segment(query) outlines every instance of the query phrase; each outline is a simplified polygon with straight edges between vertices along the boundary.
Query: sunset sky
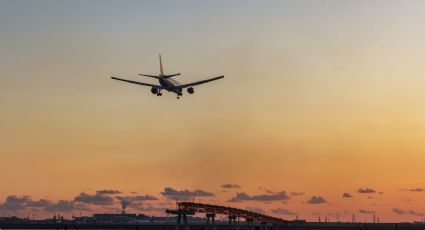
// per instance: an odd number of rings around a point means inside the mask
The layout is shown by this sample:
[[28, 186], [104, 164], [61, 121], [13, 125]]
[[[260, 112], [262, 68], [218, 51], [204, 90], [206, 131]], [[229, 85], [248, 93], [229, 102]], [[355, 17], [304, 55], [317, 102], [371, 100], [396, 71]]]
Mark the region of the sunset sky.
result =
[[[350, 221], [354, 212], [358, 221], [372, 221], [372, 212], [383, 222], [423, 220], [425, 213], [425, 28], [425, 1], [358, 0], [346, 1], [304, 0], [282, 1], [164, 1], [0, 0], [0, 215], [24, 215], [35, 211], [40, 218], [62, 212], [67, 218], [80, 212], [86, 215], [96, 212], [120, 212], [119, 200], [126, 198], [132, 202], [127, 211], [159, 215], [164, 208], [174, 208], [175, 198], [225, 205], [260, 211], [287, 219], [301, 218], [313, 221], [326, 216], [334, 222], [337, 212], [341, 220]], [[158, 52], [162, 54], [166, 74], [183, 73], [174, 78], [184, 83], [225, 74], [225, 79], [196, 87], [194, 95], [185, 94], [179, 101], [171, 92], [158, 97], [151, 94], [150, 88], [113, 81], [111, 75], [153, 83], [153, 79], [139, 77], [138, 73], [159, 74]]]

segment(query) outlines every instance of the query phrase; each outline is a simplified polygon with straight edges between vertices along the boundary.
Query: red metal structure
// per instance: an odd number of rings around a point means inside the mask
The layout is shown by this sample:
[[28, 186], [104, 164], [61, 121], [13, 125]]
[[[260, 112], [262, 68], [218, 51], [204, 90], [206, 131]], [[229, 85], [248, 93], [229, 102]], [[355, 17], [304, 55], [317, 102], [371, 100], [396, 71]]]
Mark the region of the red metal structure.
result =
[[286, 224], [289, 222], [283, 219], [270, 216], [250, 211], [237, 208], [223, 206], [206, 204], [190, 202], [180, 202], [176, 205], [178, 205], [178, 211], [186, 213], [191, 213], [195, 214], [196, 212], [216, 215], [217, 214], [225, 215], [229, 216], [229, 219], [243, 218], [249, 222], [255, 221], [263, 223], [278, 224]]

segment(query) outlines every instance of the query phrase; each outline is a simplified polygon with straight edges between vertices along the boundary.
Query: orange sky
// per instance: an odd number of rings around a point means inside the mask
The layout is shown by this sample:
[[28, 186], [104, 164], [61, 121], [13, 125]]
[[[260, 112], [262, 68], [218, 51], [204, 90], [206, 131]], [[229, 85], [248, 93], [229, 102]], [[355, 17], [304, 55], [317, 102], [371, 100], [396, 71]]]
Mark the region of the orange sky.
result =
[[[99, 4], [81, 1], [64, 2], [46, 1], [2, 1], [0, 5], [0, 107], [0, 158], [1, 166], [0, 213], [27, 215], [27, 208], [11, 210], [5, 198], [14, 195], [30, 195], [32, 200], [47, 199], [54, 203], [62, 199], [76, 205], [75, 197], [84, 192], [93, 196], [97, 190], [114, 189], [121, 191], [121, 195], [149, 194], [160, 199], [146, 202], [157, 208], [173, 207], [173, 201], [160, 193], [166, 188], [210, 191], [215, 196], [195, 198], [204, 202], [225, 204], [245, 208], [260, 208], [269, 214], [291, 219], [296, 215], [277, 215], [271, 211], [280, 207], [311, 221], [326, 216], [334, 220], [337, 212], [342, 220], [350, 220], [353, 212], [362, 221], [371, 220], [371, 215], [359, 210], [373, 211], [383, 221], [406, 221], [421, 220], [425, 212], [424, 182], [425, 144], [424, 47], [425, 34], [422, 29], [425, 7], [424, 2], [384, 1], [315, 1], [281, 1], [264, 4], [248, 1], [199, 3], [193, 0], [186, 4], [121, 1]], [[159, 70], [157, 56], [161, 51], [166, 73], [182, 73], [176, 80], [187, 82], [223, 74], [226, 79], [197, 87], [194, 95], [185, 95], [177, 101], [174, 95], [166, 94], [160, 98], [153, 96], [147, 88], [112, 81], [108, 77], [115, 75], [148, 82], [153, 79], [142, 79], [137, 73], [156, 74]], [[276, 194], [284, 190], [290, 198], [268, 202], [256, 201], [226, 202], [238, 193], [244, 192], [251, 196]], [[112, 205], [85, 204], [94, 211], [111, 212], [120, 206], [115, 197]], [[314, 196], [321, 196], [327, 201], [318, 205], [306, 203]], [[241, 188], [223, 191], [222, 184], [237, 183]], [[359, 194], [359, 188], [372, 188], [375, 193]], [[342, 198], [344, 192], [350, 193], [353, 198]], [[69, 216], [76, 213], [76, 209], [65, 214]], [[303, 192], [299, 197], [290, 192]], [[52, 214], [40, 211], [40, 215]]]

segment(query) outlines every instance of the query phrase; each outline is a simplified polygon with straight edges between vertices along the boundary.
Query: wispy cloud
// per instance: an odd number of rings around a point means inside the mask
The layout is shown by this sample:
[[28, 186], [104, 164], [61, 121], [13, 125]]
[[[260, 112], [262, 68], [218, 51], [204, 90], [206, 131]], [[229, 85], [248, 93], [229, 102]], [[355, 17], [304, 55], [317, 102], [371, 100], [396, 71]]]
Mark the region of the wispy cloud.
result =
[[323, 197], [319, 196], [313, 196], [306, 202], [309, 204], [319, 204], [326, 203], [326, 201]]
[[150, 195], [138, 195], [136, 196], [117, 196], [116, 198], [120, 201], [121, 207], [123, 210], [127, 208], [129, 205], [134, 208], [135, 208], [140, 211], [143, 211], [139, 208], [141, 207], [145, 208], [144, 204], [142, 203], [145, 201], [152, 201], [157, 200], [159, 199], [155, 197]]
[[181, 190], [177, 190], [170, 187], [166, 187], [163, 192], [161, 192], [162, 195], [170, 199], [181, 199], [186, 200], [197, 197], [205, 197], [214, 196], [214, 194], [213, 193], [198, 189], [192, 191], [187, 189]]
[[69, 212], [77, 210], [91, 210], [83, 204], [75, 203], [74, 201], [60, 200], [55, 203], [45, 199], [33, 200], [29, 195], [23, 196], [9, 195], [4, 203], [0, 205], [0, 211], [9, 211], [13, 212], [25, 210], [29, 208], [40, 210], [48, 212]]
[[236, 189], [241, 188], [241, 186], [237, 184], [224, 184], [220, 187], [227, 189]]
[[93, 194], [93, 195], [82, 192], [77, 196], [74, 199], [75, 202], [79, 202], [88, 204], [101, 205], [112, 205], [114, 202], [113, 198], [107, 195], [106, 195], [99, 193]]
[[425, 190], [425, 189], [421, 188], [414, 188], [410, 189], [401, 189], [401, 191], [416, 192], [424, 192]]
[[424, 214], [422, 213], [417, 212], [412, 210], [413, 209], [405, 210], [398, 208], [393, 208], [392, 211], [397, 214], [402, 215], [409, 215], [420, 216], [424, 216]]
[[77, 210], [88, 210], [82, 206], [77, 206], [75, 203], [75, 202], [64, 200], [59, 200], [58, 202], [51, 205], [45, 208], [44, 210], [50, 212], [71, 212]]
[[165, 208], [163, 207], [159, 207], [155, 205], [142, 203], [131, 203], [130, 206], [132, 208], [142, 212], [146, 212], [157, 211], [164, 212], [165, 210]]
[[377, 192], [373, 189], [369, 188], [360, 188], [359, 190], [358, 188], [358, 193], [375, 193]]
[[29, 205], [29, 206], [39, 208], [45, 208], [53, 204], [52, 203], [52, 202], [48, 200], [44, 199], [39, 199], [41, 200], [34, 201], [30, 204]]
[[361, 210], [358, 210], [359, 213], [366, 214], [373, 214], [376, 212], [372, 210], [359, 209]]
[[300, 192], [291, 192], [290, 195], [295, 196], [301, 196], [305, 194], [306, 193]]
[[119, 200], [138, 201], [147, 201], [158, 200], [158, 198], [154, 196], [150, 195], [138, 195], [136, 196], [119, 196], [115, 197]]
[[0, 205], [0, 210], [7, 211], [16, 211], [23, 210], [28, 206], [33, 203], [33, 201], [30, 196], [26, 195], [22, 196], [13, 195], [9, 195], [4, 203]]
[[97, 194], [108, 195], [112, 195], [121, 194], [122, 192], [118, 190], [100, 190], [96, 191]]
[[353, 196], [349, 193], [346, 192], [342, 194], [342, 197], [345, 198], [352, 198]]
[[283, 215], [298, 215], [298, 213], [292, 212], [286, 209], [276, 208], [278, 209], [273, 209], [270, 211], [274, 214]]
[[287, 200], [290, 198], [289, 197], [285, 191], [282, 191], [282, 192], [262, 194], [256, 195], [251, 196], [246, 193], [242, 192], [243, 193], [237, 193], [236, 196], [228, 200], [228, 202], [233, 202], [252, 201], [260, 201], [264, 202], [279, 201]]

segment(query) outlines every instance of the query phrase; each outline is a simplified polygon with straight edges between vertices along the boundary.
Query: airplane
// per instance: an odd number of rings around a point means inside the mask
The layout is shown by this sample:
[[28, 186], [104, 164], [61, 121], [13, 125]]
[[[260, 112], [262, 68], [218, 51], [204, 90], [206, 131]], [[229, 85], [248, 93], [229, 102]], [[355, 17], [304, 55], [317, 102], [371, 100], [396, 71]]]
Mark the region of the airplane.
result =
[[160, 70], [160, 75], [155, 75], [139, 74], [137, 75], [158, 79], [159, 85], [130, 80], [115, 77], [111, 76], [111, 79], [144, 86], [152, 87], [151, 90], [152, 94], [154, 94], [158, 96], [162, 96], [162, 90], [164, 90], [178, 94], [176, 95], [178, 100], [183, 94], [183, 89], [187, 87], [187, 91], [190, 95], [194, 93], [194, 86], [224, 78], [224, 75], [220, 76], [190, 83], [182, 84], [171, 78], [175, 76], [181, 75], [181, 73], [173, 74], [168, 75], [164, 74], [164, 69], [163, 67], [161, 54], [159, 54]]

